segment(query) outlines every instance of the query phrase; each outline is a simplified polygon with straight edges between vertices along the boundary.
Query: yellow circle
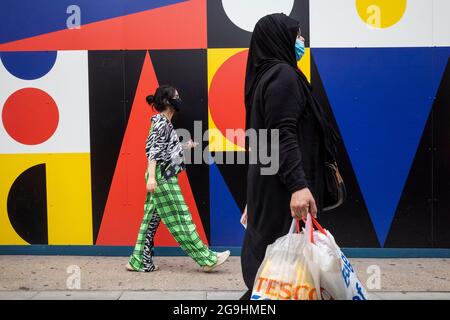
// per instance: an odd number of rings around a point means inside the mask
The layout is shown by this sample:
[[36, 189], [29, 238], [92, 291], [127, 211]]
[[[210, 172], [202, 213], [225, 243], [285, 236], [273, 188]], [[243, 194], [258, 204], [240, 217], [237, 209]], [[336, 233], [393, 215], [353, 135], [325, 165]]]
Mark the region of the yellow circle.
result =
[[356, 7], [359, 15], [363, 22], [370, 26], [374, 28], [387, 28], [392, 26], [399, 22], [402, 18], [406, 10], [407, 0], [356, 0]]

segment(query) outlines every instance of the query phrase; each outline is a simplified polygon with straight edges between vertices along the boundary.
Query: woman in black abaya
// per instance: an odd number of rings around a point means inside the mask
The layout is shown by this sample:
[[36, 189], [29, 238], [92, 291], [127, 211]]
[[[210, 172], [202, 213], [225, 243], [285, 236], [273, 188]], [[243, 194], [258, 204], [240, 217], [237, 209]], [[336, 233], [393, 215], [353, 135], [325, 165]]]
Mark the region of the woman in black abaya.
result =
[[[288, 232], [293, 218], [300, 219], [310, 213], [314, 216], [323, 208], [324, 163], [332, 129], [329, 125], [320, 106], [311, 95], [311, 87], [303, 73], [298, 69], [297, 64], [304, 51], [304, 40], [301, 36], [299, 22], [283, 14], [273, 14], [261, 18], [255, 27], [250, 44], [246, 74], [245, 85], [246, 129], [279, 130], [279, 146], [270, 146], [269, 140], [267, 148], [276, 147], [279, 152], [279, 171], [274, 175], [261, 175], [263, 164], [249, 164], [247, 187], [247, 225], [241, 257], [242, 270], [245, 283], [249, 290], [241, 299], [249, 299], [257, 271], [264, 258], [266, 247]], [[258, 148], [261, 148], [261, 142], [258, 135]]]

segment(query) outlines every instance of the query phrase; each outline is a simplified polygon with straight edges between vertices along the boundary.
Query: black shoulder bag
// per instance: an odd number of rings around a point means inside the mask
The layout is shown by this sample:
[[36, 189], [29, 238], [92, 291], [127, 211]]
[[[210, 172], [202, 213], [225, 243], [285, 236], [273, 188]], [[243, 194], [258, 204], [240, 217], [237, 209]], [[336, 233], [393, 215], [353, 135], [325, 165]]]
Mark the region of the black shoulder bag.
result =
[[[342, 205], [346, 198], [347, 194], [344, 182], [339, 170], [336, 158], [337, 151], [336, 146], [340, 138], [339, 136], [327, 119], [324, 114], [319, 103], [312, 94], [308, 88], [306, 88], [306, 92], [307, 99], [316, 117], [322, 128], [324, 144], [326, 153], [324, 167], [324, 188], [323, 207], [322, 211], [329, 211]], [[303, 80], [302, 83], [304, 85]]]

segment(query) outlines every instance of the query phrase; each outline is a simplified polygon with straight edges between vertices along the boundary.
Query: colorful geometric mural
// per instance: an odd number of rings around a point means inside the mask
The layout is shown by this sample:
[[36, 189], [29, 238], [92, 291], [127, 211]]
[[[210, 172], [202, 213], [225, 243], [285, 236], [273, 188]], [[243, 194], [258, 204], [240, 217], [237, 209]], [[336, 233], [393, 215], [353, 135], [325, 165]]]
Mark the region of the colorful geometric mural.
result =
[[[122, 0], [16, 1], [0, 2], [0, 111], [0, 245], [91, 245], [130, 246], [134, 244], [143, 212], [146, 160], [144, 150], [152, 113], [144, 98], [160, 84], [171, 84], [178, 88], [187, 109], [174, 117], [174, 127], [187, 129], [209, 156], [235, 157], [246, 154], [243, 142], [227, 140], [226, 129], [245, 129], [244, 81], [249, 42], [254, 25], [260, 17], [272, 12], [283, 12], [300, 21], [307, 49], [299, 65], [313, 85], [314, 92], [343, 138], [339, 148], [339, 162], [348, 191], [347, 203], [335, 210], [320, 215], [321, 224], [330, 229], [343, 247], [450, 248], [450, 51], [450, 23], [445, 13], [450, 11], [450, 2], [445, 0], [339, 0], [249, 0], [244, 2], [231, 0], [188, 0], [126, 1]], [[211, 246], [240, 247], [245, 232], [239, 222], [246, 200], [246, 164], [190, 164], [178, 179], [201, 238]], [[162, 223], [156, 238], [156, 246], [178, 246]], [[195, 135], [194, 124], [201, 120], [203, 130], [210, 129], [206, 139]]]

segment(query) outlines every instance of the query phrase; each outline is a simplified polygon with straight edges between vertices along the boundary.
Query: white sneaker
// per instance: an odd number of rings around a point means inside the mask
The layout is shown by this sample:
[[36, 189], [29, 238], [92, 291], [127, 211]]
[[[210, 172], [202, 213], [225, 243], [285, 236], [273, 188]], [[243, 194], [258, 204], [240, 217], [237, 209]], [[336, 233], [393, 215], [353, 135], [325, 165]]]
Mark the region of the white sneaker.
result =
[[[136, 270], [129, 264], [131, 263], [127, 263], [126, 268], [126, 270], [130, 271], [141, 272], [146, 272], [144, 271]], [[155, 266], [154, 270], [150, 271], [153, 272], [159, 270], [159, 266], [157, 265], [153, 265]]]
[[216, 268], [221, 265], [227, 260], [230, 255], [230, 251], [228, 250], [223, 252], [217, 253], [217, 261], [214, 265], [210, 266], [202, 266], [202, 270], [205, 272], [210, 272], [214, 270]]

